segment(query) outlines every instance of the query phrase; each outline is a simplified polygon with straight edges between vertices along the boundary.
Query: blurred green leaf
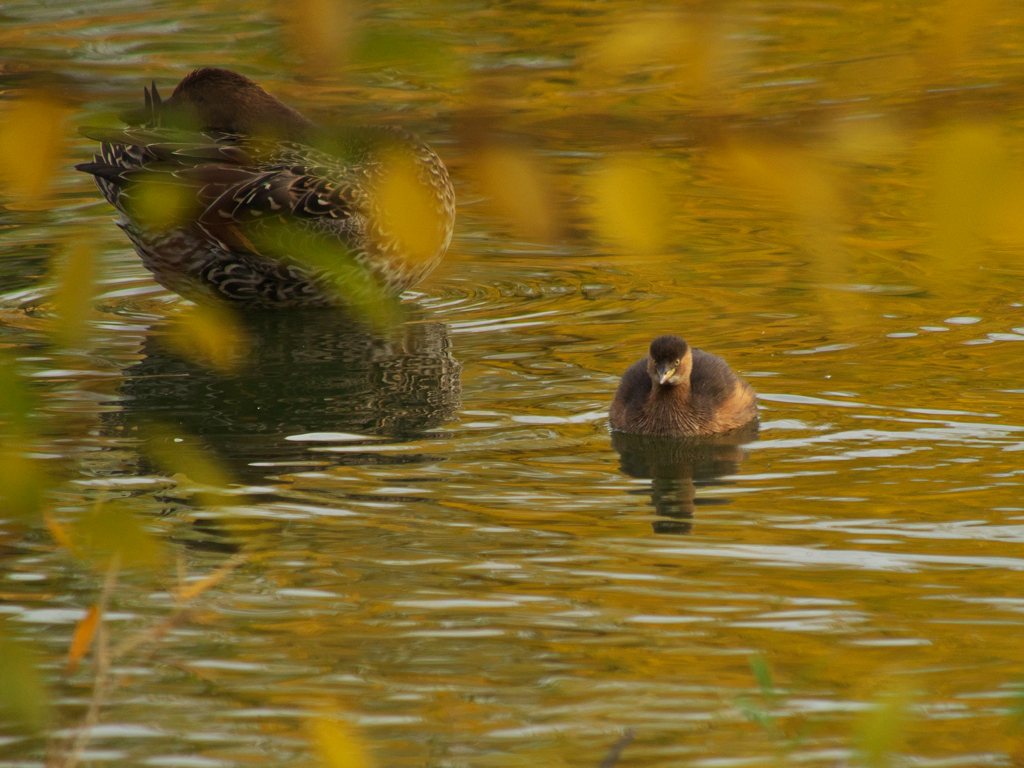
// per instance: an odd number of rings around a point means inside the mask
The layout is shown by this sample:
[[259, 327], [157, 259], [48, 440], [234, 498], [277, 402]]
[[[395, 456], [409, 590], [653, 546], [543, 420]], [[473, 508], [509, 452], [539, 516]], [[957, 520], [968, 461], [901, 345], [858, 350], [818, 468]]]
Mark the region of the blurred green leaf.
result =
[[28, 449], [8, 440], [0, 450], [0, 508], [5, 516], [14, 515], [23, 517], [39, 515], [49, 482], [48, 474], [44, 469], [42, 461], [25, 455]]
[[410, 31], [399, 29], [373, 29], [362, 35], [357, 41], [353, 51], [353, 61], [354, 65], [375, 69], [390, 67], [450, 75], [455, 74], [461, 62], [445, 44]]
[[197, 438], [183, 434], [178, 430], [166, 425], [150, 425], [144, 434], [146, 440], [145, 451], [162, 469], [170, 473], [184, 475], [189, 481], [198, 485], [197, 495], [201, 503], [207, 506], [216, 506], [223, 503], [223, 496], [213, 489], [226, 489], [233, 481], [229, 472], [224, 468], [216, 457], [202, 445]]
[[38, 671], [37, 655], [28, 644], [12, 638], [0, 627], [0, 713], [15, 729], [37, 733], [46, 728], [50, 717], [48, 692]]
[[13, 358], [7, 353], [0, 352], [0, 423], [8, 426], [9, 430], [23, 433], [27, 429], [30, 416], [36, 409], [37, 403], [30, 390], [24, 378], [17, 372]]
[[141, 226], [157, 230], [165, 230], [193, 221], [201, 210], [194, 186], [180, 181], [167, 173], [154, 172], [134, 180], [125, 199], [125, 206], [130, 217]]
[[767, 731], [773, 738], [780, 739], [786, 736], [778, 726], [768, 707], [774, 706], [778, 697], [774, 688], [768, 663], [762, 653], [748, 657], [748, 663], [752, 673], [760, 689], [764, 704], [757, 703], [746, 698], [737, 699], [736, 705], [748, 720], [759, 725]]
[[93, 562], [99, 569], [107, 569], [114, 557], [119, 557], [122, 568], [157, 568], [165, 561], [164, 547], [160, 541], [146, 530], [136, 514], [113, 503], [97, 504], [95, 510], [85, 515], [69, 527], [68, 534], [73, 544], [75, 555], [81, 559]]
[[34, 515], [39, 513], [48, 483], [48, 478], [41, 460], [32, 457], [31, 440], [34, 432], [31, 421], [38, 404], [25, 379], [17, 372], [14, 361], [9, 355], [0, 353], [0, 507], [6, 513], [21, 516]]
[[1010, 717], [1007, 726], [1007, 731], [1012, 732], [1019, 730], [1024, 724], [1024, 688], [1019, 687], [1013, 694], [1012, 705], [1009, 713]]
[[893, 692], [880, 697], [878, 703], [862, 717], [857, 737], [858, 752], [862, 763], [872, 768], [883, 768], [891, 764], [891, 753], [897, 748], [907, 722], [909, 698], [904, 692]]
[[[357, 261], [353, 255], [339, 243], [311, 235], [300, 227], [282, 223], [276, 225], [269, 222], [258, 232], [249, 233], [261, 253], [276, 254], [281, 258], [309, 269], [323, 272], [342, 303], [349, 309], [354, 317], [381, 328], [395, 327], [401, 320], [400, 300], [390, 296], [369, 270]], [[400, 205], [405, 203], [402, 194], [409, 186], [402, 186], [400, 178], [397, 183], [380, 191], [383, 206], [387, 206], [391, 200]], [[413, 238], [417, 237], [424, 226], [421, 219], [411, 215], [410, 221], [403, 225]], [[414, 199], [412, 211], [418, 210]], [[411, 253], [409, 258], [416, 259], [416, 253]]]
[[778, 697], [774, 688], [769, 666], [767, 661], [763, 654], [758, 654], [753, 656], [749, 657], [748, 662], [755, 679], [759, 686], [762, 695], [770, 704]]

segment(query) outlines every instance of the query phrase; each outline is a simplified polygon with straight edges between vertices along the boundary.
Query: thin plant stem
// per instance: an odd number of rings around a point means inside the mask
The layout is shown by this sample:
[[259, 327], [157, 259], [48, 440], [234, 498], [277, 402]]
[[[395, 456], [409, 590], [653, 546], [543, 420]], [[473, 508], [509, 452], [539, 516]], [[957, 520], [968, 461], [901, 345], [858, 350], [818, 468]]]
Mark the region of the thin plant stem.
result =
[[620, 759], [623, 752], [633, 740], [635, 733], [632, 728], [628, 728], [619, 739], [611, 748], [598, 768], [613, 768]]
[[[100, 599], [95, 644], [95, 676], [92, 695], [86, 715], [76, 732], [70, 748], [63, 756], [63, 761], [55, 764], [61, 768], [75, 768], [90, 740], [93, 728], [97, 725], [101, 708], [109, 689], [108, 676], [111, 662], [108, 633], [105, 620], [120, 564], [120, 555], [115, 553], [108, 566]], [[54, 761], [50, 761], [49, 765], [54, 765]]]

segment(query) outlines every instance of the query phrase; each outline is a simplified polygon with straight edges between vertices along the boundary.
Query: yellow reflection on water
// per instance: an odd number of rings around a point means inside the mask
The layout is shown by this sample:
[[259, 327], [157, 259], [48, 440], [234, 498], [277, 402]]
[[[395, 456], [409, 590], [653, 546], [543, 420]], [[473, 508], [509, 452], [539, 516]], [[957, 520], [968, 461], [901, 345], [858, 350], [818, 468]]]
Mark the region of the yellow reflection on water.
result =
[[[859, 746], [867, 763], [885, 764], [895, 749], [917, 761], [1004, 762], [1020, 750], [1012, 714], [1020, 676], [1021, 406], [1020, 357], [1024, 339], [1018, 53], [1024, 46], [1021, 10], [1009, 2], [812, 6], [723, 4], [712, 13], [642, 14], [634, 2], [457, 7], [437, 2], [366, 7], [373, 29], [351, 43], [347, 16], [324, 21], [319, 3], [298, 3], [285, 54], [271, 13], [212, 3], [200, 26], [176, 5], [145, 10], [126, 28], [115, 18], [77, 20], [107, 45], [83, 46], [65, 22], [47, 25], [47, 43], [67, 46], [67, 67], [101, 93], [135, 94], [149, 76], [169, 85], [200, 59], [302, 84], [302, 108], [344, 108], [365, 122], [399, 123], [425, 134], [452, 170], [461, 203], [453, 258], [411, 302], [420, 320], [443, 324], [431, 354], [414, 355], [418, 337], [350, 339], [328, 323], [281, 329], [268, 357], [266, 328], [241, 341], [230, 324], [193, 311], [171, 335], [211, 367], [181, 370], [161, 359], [148, 327], [176, 301], [153, 287], [104, 209], [77, 210], [88, 182], [44, 174], [71, 163], [49, 139], [8, 128], [6, 142], [31, 149], [24, 187], [42, 193], [6, 206], [4, 280], [16, 281], [2, 319], [22, 377], [40, 391], [48, 429], [4, 444], [3, 474], [28, 479], [6, 494], [26, 509], [39, 507], [43, 456], [66, 456], [59, 514], [86, 519], [98, 488], [132, 500], [116, 508], [203, 573], [259, 534], [264, 558], [197, 595], [204, 603], [127, 691], [137, 709], [116, 712], [128, 722], [157, 723], [171, 735], [117, 740], [140, 761], [185, 750], [203, 759], [258, 760], [290, 750], [309, 711], [338, 712], [393, 764], [534, 762], [597, 765], [620, 728], [637, 729], [622, 765], [773, 760], [832, 765]], [[622, 470], [603, 419], [619, 374], [665, 331], [724, 357], [762, 393], [762, 435], [725, 475], [686, 473], [668, 491]], [[104, 219], [99, 248], [113, 269], [101, 276], [95, 356], [38, 342], [50, 327], [32, 292], [47, 260], [76, 237], [64, 222]], [[12, 537], [3, 595], [44, 640], [64, 648], [74, 620], [48, 610], [90, 605], [96, 585], [70, 573], [60, 554]], [[400, 170], [389, 181], [390, 228], [426, 254], [434, 226]], [[314, 727], [311, 748], [328, 761], [355, 736], [332, 720]], [[65, 283], [62, 315], [85, 317], [84, 267]], [[123, 609], [160, 618], [166, 596], [126, 592]], [[169, 426], [137, 437], [123, 415], [163, 413]], [[388, 325], [379, 294], [356, 279], [362, 312]], [[93, 58], [130, 40], [149, 62]], [[691, 513], [685, 525], [666, 526], [666, 497]], [[376, 432], [344, 418], [372, 404]], [[245, 504], [223, 492], [246, 472]], [[13, 22], [21, 45], [44, 27]], [[764, 657], [771, 679], [751, 671], [750, 656]], [[276, 370], [250, 370], [246, 360], [277, 360]], [[201, 446], [180, 424], [206, 430]], [[513, 239], [484, 213], [511, 223]]]

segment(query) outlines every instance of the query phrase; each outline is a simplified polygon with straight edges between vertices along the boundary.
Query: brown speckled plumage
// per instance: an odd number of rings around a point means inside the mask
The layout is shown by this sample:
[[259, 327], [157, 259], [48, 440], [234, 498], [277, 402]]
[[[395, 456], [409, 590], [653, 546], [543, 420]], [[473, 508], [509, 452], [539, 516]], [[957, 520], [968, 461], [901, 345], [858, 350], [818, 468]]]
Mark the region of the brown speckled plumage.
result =
[[678, 437], [716, 434], [738, 428], [757, 418], [756, 395], [746, 382], [736, 375], [721, 358], [691, 347], [680, 337], [668, 335], [656, 338], [651, 344], [649, 355], [631, 366], [623, 376], [610, 409], [610, 424], [613, 429], [634, 434]]
[[[123, 130], [87, 129], [82, 133], [103, 143], [99, 156], [77, 168], [93, 175], [103, 195], [120, 213], [119, 223], [158, 282], [185, 297], [202, 302], [223, 302], [250, 309], [344, 305], [347, 280], [369, 276], [382, 293], [396, 295], [423, 279], [441, 260], [451, 240], [455, 214], [455, 195], [444, 164], [426, 144], [411, 134], [396, 128], [327, 132], [241, 75], [222, 69], [201, 69], [184, 78], [169, 99], [162, 101], [154, 87], [146, 92], [146, 109], [136, 116], [141, 125]], [[144, 218], [138, 212], [140, 198], [160, 188], [187, 202], [180, 210], [168, 210], [168, 217]], [[414, 243], [393, 224], [408, 212], [393, 209], [395, 199], [421, 201]], [[380, 189], [394, 168], [402, 168], [417, 191], [385, 201]]]

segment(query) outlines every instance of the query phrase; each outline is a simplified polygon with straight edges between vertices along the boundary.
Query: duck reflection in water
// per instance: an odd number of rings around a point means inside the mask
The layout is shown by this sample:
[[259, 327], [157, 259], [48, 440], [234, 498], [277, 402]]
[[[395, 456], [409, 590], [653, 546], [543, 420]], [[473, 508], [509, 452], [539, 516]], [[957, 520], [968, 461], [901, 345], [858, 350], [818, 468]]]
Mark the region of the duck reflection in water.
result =
[[649, 493], [657, 514], [666, 519], [653, 522], [654, 533], [673, 534], [687, 534], [693, 529], [691, 521], [698, 506], [723, 505], [730, 503], [727, 497], [697, 498], [697, 489], [731, 484], [720, 479], [734, 474], [747, 454], [742, 446], [757, 439], [759, 425], [754, 421], [738, 429], [717, 435], [681, 437], [649, 436], [612, 432], [612, 445], [620, 456], [620, 470], [631, 477], [652, 480], [649, 489], [633, 493]]
[[403, 324], [389, 332], [373, 333], [339, 312], [310, 310], [284, 313], [250, 314], [240, 318], [248, 343], [244, 366], [228, 374], [207, 368], [174, 352], [157, 326], [144, 342], [142, 359], [125, 371], [121, 413], [112, 415], [119, 422], [145, 436], [147, 425], [169, 424], [201, 439], [246, 482], [259, 482], [267, 468], [260, 463], [281, 466], [330, 456], [330, 463], [364, 463], [370, 459], [358, 454], [309, 454], [308, 443], [285, 440], [292, 435], [315, 432], [340, 432], [392, 438], [410, 438], [436, 428], [450, 420], [460, 404], [461, 366], [452, 354], [445, 325], [431, 322]]
[[651, 498], [659, 514], [671, 519], [654, 524], [656, 533], [687, 533], [692, 528], [690, 522], [697, 504], [728, 503], [723, 499], [696, 499], [696, 486], [713, 484], [716, 479], [735, 472], [745, 453], [740, 446], [757, 438], [756, 394], [720, 357], [690, 347], [682, 337], [663, 334], [652, 341], [648, 355], [635, 363], [624, 373], [610, 408], [610, 424], [613, 430], [613, 445], [620, 454], [622, 471], [631, 476], [652, 479]]

